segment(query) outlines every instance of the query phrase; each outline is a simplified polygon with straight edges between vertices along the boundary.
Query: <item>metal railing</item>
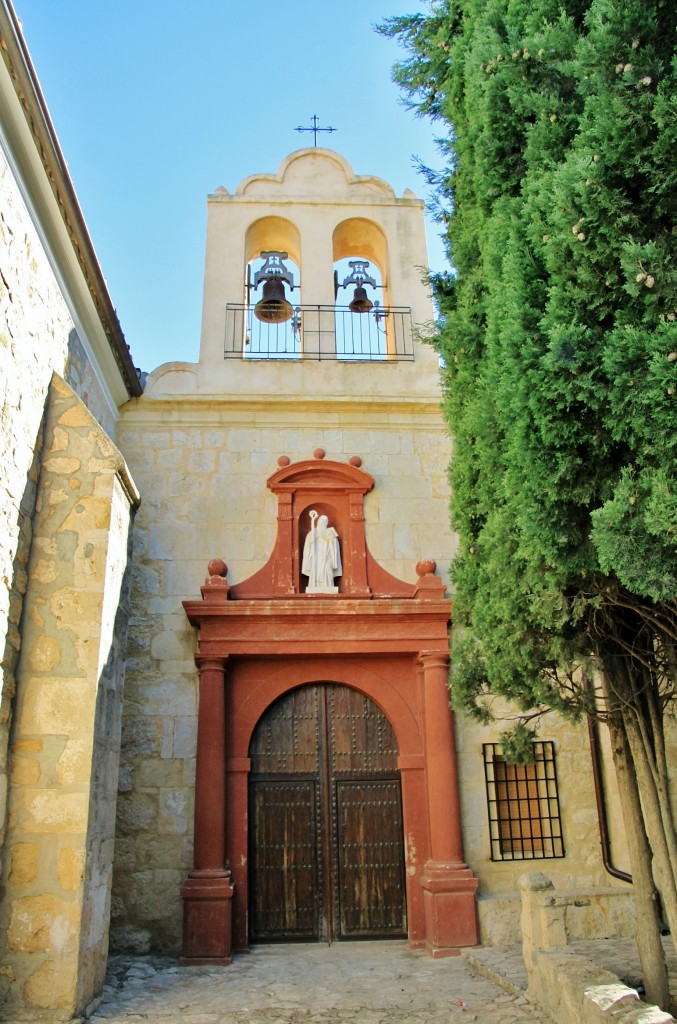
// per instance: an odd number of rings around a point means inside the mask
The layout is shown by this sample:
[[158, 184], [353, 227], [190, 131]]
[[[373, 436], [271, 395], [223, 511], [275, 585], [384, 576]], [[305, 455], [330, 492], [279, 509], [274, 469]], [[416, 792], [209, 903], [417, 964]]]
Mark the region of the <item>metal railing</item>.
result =
[[376, 305], [369, 313], [354, 313], [347, 306], [303, 305], [294, 307], [292, 319], [277, 323], [262, 322], [254, 316], [254, 306], [242, 304], [227, 304], [224, 358], [263, 360], [334, 360], [351, 362], [414, 361], [414, 354], [411, 310], [407, 307], [382, 308]]

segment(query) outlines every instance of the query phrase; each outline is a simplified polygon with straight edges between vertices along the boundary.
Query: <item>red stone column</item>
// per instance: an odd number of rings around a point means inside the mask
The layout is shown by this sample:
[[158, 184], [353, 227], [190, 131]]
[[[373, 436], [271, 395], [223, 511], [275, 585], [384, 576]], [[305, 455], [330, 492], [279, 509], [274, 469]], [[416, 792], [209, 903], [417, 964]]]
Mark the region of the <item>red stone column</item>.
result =
[[448, 672], [448, 657], [437, 652], [422, 652], [420, 656], [424, 677], [427, 795], [430, 836], [430, 858], [424, 867], [421, 883], [424, 891], [426, 930], [426, 950], [434, 957], [455, 955], [461, 946], [475, 945], [478, 941], [476, 895], [478, 881], [463, 860], [462, 832], [453, 713], [449, 707]]
[[197, 659], [200, 673], [195, 795], [194, 840], [194, 866], [181, 890], [184, 906], [184, 919], [182, 963], [230, 964], [232, 959], [232, 907], [233, 887], [230, 871], [225, 864], [225, 669], [227, 658], [201, 659]]

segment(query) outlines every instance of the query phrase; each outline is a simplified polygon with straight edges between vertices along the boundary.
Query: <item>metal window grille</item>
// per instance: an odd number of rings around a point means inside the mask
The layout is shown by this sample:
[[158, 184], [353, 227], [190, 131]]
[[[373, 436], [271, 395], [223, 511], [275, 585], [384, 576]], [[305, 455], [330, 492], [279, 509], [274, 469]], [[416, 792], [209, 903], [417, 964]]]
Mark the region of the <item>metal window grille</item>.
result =
[[510, 764], [503, 758], [499, 744], [484, 744], [483, 748], [492, 861], [560, 858], [565, 856], [558, 793], [554, 746], [552, 741], [534, 741], [533, 746], [533, 761], [525, 764]]

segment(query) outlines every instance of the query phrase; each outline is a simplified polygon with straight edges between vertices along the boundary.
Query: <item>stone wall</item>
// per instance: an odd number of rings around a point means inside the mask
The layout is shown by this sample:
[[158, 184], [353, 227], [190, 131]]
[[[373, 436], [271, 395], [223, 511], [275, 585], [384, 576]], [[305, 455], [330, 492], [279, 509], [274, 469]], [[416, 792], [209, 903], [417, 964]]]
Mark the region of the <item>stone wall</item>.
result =
[[[621, 1020], [626, 1024], [670, 1024], [674, 1019], [668, 1012], [640, 1001], [637, 990], [630, 988], [612, 973], [595, 965], [589, 958], [573, 953], [567, 943], [576, 936], [572, 928], [571, 910], [576, 907], [576, 897], [556, 891], [550, 879], [540, 872], [521, 876], [519, 884], [521, 893], [521, 926], [524, 961], [528, 976], [528, 998], [546, 1011], [556, 1024], [570, 1024], [574, 1021], [584, 1024], [603, 1024]], [[604, 938], [609, 933], [597, 932]]]
[[[121, 413], [119, 442], [145, 498], [135, 521], [133, 597], [125, 691], [113, 916], [111, 939], [118, 949], [179, 951], [182, 913], [179, 888], [192, 864], [193, 798], [197, 698], [196, 637], [183, 612], [182, 599], [198, 597], [211, 557], [222, 557], [228, 564], [231, 584], [247, 578], [265, 563], [273, 548], [276, 532], [277, 502], [265, 484], [283, 453], [294, 462], [313, 457], [314, 448], [324, 448], [327, 459], [347, 462], [356, 454], [377, 483], [365, 499], [367, 541], [374, 556], [393, 574], [415, 583], [415, 563], [424, 556], [435, 558], [443, 573], [453, 555], [453, 539], [447, 525], [449, 496], [446, 475], [450, 447], [435, 400], [415, 403], [398, 398], [378, 405], [356, 399], [352, 407], [335, 414], [327, 404], [302, 397], [285, 400], [282, 383], [276, 396], [264, 402], [218, 398], [174, 401], [146, 398], [130, 403]], [[353, 392], [359, 394], [361, 367], [354, 366]], [[296, 374], [297, 366], [286, 367], [279, 374]]]
[[[64, 378], [80, 398], [107, 435], [114, 439], [116, 435], [117, 415], [107, 400], [99, 377], [76, 330], [72, 329], [69, 333], [67, 358], [63, 373]], [[58, 373], [58, 367], [54, 367]]]
[[44, 424], [45, 403], [53, 371], [69, 382], [108, 433], [113, 434], [116, 420], [98, 377], [77, 334], [69, 308], [10, 167], [0, 149], [0, 385], [2, 392], [0, 407], [0, 439], [5, 456], [0, 491], [0, 636], [2, 644], [2, 674], [0, 694], [0, 841], [4, 830], [6, 795], [8, 733], [15, 687], [15, 672], [21, 644], [20, 623], [27, 580], [27, 572]]
[[[519, 934], [518, 890], [518, 880], [528, 865], [547, 866], [548, 874], [560, 890], [608, 888], [627, 891], [627, 884], [611, 877], [605, 870], [601, 856], [600, 835], [587, 726], [570, 723], [555, 714], [545, 715], [538, 726], [538, 739], [554, 742], [559, 800], [565, 854], [564, 858], [524, 860], [492, 860], [488, 822], [487, 789], [483, 766], [482, 744], [499, 742], [501, 730], [509, 727], [513, 710], [497, 702], [494, 706], [498, 721], [489, 728], [458, 714], [456, 724], [465, 857], [480, 879], [479, 897], [492, 895], [483, 910], [482, 942], [500, 945], [510, 934], [516, 942]], [[619, 815], [618, 792], [612, 772], [606, 772], [606, 801], [611, 821], [613, 857], [618, 868], [629, 871], [627, 849]], [[610, 767], [610, 759], [606, 730], [602, 729], [604, 765]]]
[[85, 1007], [102, 984], [106, 965], [123, 677], [119, 650], [125, 645], [131, 511], [139, 500], [119, 452], [66, 382], [55, 376], [51, 384], [23, 622], [23, 645], [17, 671], [17, 687], [10, 758], [9, 825], [3, 879], [5, 898], [1, 908], [3, 1013], [17, 1020], [64, 1020]]
[[34, 509], [43, 427], [43, 417], [47, 391], [54, 367], [62, 374], [67, 361], [69, 337], [73, 323], [29, 214], [4, 155], [0, 152], [0, 385], [3, 391], [0, 407], [0, 438], [5, 452], [0, 497], [0, 635], [2, 639], [2, 689], [0, 699], [0, 836], [4, 827], [6, 796], [7, 744], [12, 699], [15, 691], [14, 673], [21, 642], [19, 626], [27, 580], [26, 570], [31, 542], [31, 521]]
[[554, 1024], [665, 1024], [674, 1024], [674, 1016], [658, 1007], [640, 1001], [637, 991], [620, 982], [614, 974], [597, 966], [587, 958], [568, 951], [539, 949], [535, 954], [532, 968], [529, 972], [528, 998], [548, 1013]]
[[[545, 715], [539, 726], [538, 739], [553, 740], [565, 857], [548, 860], [548, 873], [559, 888], [617, 885], [605, 872], [600, 856], [599, 833], [588, 734], [585, 723], [579, 725], [563, 721], [558, 715]], [[461, 795], [463, 810], [465, 856], [479, 875], [482, 891], [495, 892], [517, 892], [517, 880], [524, 870], [524, 860], [492, 860], [488, 826], [489, 812], [486, 803], [486, 787], [482, 765], [482, 743], [499, 741], [501, 731], [510, 725], [510, 709], [496, 705], [499, 721], [492, 727], [483, 726], [462, 715], [457, 716]], [[618, 835], [615, 853], [620, 867], [628, 869], [626, 845]], [[617, 790], [609, 785], [607, 803], [612, 816], [618, 806]]]

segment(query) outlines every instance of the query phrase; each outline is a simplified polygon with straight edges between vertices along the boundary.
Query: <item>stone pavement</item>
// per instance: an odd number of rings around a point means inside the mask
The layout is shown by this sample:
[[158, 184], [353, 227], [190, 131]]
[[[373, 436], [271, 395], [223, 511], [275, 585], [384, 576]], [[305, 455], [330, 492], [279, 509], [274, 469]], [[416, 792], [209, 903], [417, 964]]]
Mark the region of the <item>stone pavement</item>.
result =
[[420, 951], [411, 951], [405, 941], [339, 943], [331, 946], [315, 945], [256, 946], [251, 953], [236, 956], [231, 967], [178, 967], [175, 961], [153, 957], [111, 957], [103, 1000], [87, 1024], [108, 1024], [469, 1024], [472, 1020], [486, 1024], [551, 1024], [550, 1018], [528, 1003], [518, 987], [510, 992], [480, 974], [462, 957], [433, 960]]

